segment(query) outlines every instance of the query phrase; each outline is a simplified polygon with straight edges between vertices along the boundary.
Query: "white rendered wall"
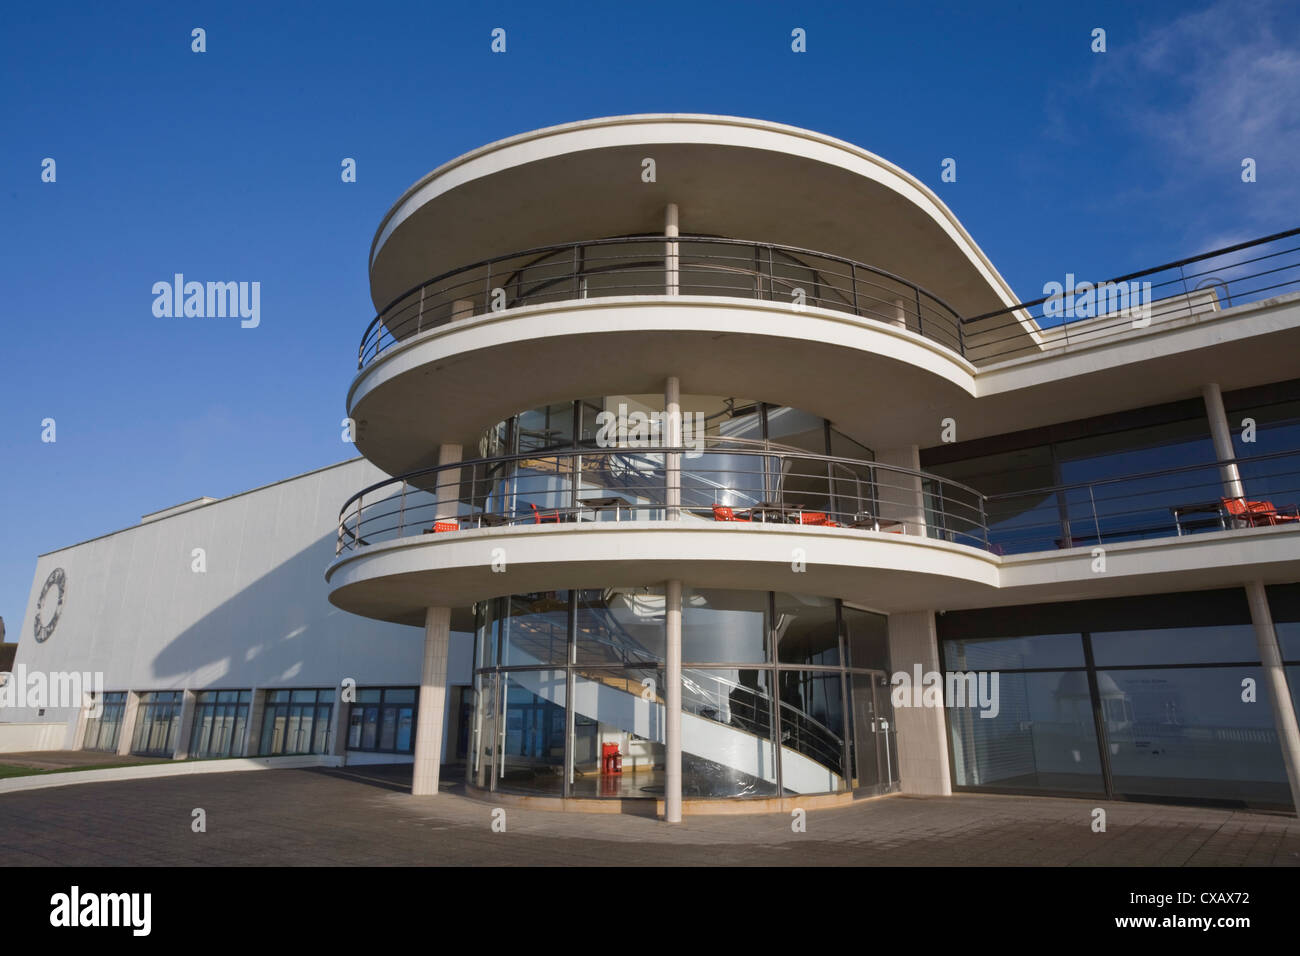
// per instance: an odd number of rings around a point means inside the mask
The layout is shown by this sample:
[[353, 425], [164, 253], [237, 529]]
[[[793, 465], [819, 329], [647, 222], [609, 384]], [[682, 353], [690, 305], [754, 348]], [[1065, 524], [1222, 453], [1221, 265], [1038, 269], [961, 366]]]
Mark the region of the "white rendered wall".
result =
[[[14, 670], [102, 672], [105, 691], [334, 687], [350, 676], [360, 685], [419, 685], [423, 649], [423, 629], [374, 621], [340, 611], [328, 602], [324, 570], [334, 558], [338, 510], [351, 494], [386, 476], [367, 461], [356, 459], [44, 555], [38, 559], [17, 653]], [[48, 574], [60, 566], [68, 576], [66, 600], [56, 628], [46, 643], [35, 643], [32, 634], [36, 603]], [[0, 721], [67, 724], [52, 747], [70, 746], [77, 719], [76, 709], [4, 708]], [[451, 684], [469, 684], [471, 647], [468, 635], [452, 634], [448, 679]], [[192, 571], [196, 547], [205, 550], [206, 572]]]

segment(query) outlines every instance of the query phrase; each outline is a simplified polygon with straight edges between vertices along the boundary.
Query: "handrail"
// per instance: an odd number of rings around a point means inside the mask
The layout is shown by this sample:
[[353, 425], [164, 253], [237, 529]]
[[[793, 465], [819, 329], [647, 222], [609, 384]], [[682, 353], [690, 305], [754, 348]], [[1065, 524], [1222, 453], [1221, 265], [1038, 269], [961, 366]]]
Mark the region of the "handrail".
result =
[[[1130, 295], [1140, 293], [1144, 319], [1134, 327], [1145, 328], [1152, 313], [1162, 318], [1220, 309], [1219, 293], [1227, 304], [1247, 302], [1300, 284], [1300, 244], [1265, 252], [1262, 247], [1300, 235], [1300, 227], [1088, 284], [1097, 293], [1108, 290], [1104, 307], [1099, 299], [1082, 314], [1052, 322], [1030, 310], [1053, 301], [1065, 301], [1074, 288], [965, 317], [938, 294], [893, 272], [834, 253], [761, 241], [702, 235], [675, 236], [647, 234], [557, 243], [498, 255], [443, 272], [406, 290], [383, 306], [366, 327], [358, 349], [357, 366], [361, 370], [392, 344], [460, 319], [536, 302], [580, 300], [595, 296], [701, 294], [776, 301], [779, 289], [790, 293], [806, 285], [804, 303], [908, 329], [979, 364], [1053, 347], [1052, 342], [1036, 342], [1030, 333], [1060, 333], [1068, 346], [1072, 334], [1094, 336], [1116, 332], [1135, 318]], [[665, 247], [628, 257], [589, 255], [597, 250], [637, 244]], [[697, 277], [708, 274], [751, 277], [752, 283], [704, 283]], [[1203, 271], [1188, 272], [1185, 267], [1259, 249], [1262, 254], [1218, 262]], [[1170, 278], [1130, 291], [1125, 283], [1167, 272]], [[704, 290], [690, 293], [668, 276], [695, 276], [686, 286]], [[752, 255], [726, 255], [716, 248], [752, 251]], [[492, 302], [497, 292], [513, 294], [503, 303]], [[1267, 260], [1279, 260], [1266, 268], [1244, 269]], [[1074, 323], [1091, 319], [1080, 332]], [[494, 267], [509, 264], [494, 276]]]
[[1042, 287], [1045, 295], [959, 320], [968, 360], [979, 366], [1009, 359], [1027, 357], [1079, 343], [1093, 343], [1182, 318], [1193, 319], [1300, 289], [1300, 227], [1095, 282], [1081, 281], [1070, 273]]
[[[959, 313], [942, 298], [919, 284], [881, 268], [838, 255], [800, 247], [760, 241], [696, 235], [674, 236], [647, 234], [545, 245], [503, 254], [448, 270], [409, 288], [384, 305], [366, 327], [358, 351], [358, 370], [380, 355], [385, 329], [395, 342], [451, 320], [424, 322], [430, 310], [460, 302], [472, 302], [472, 315], [493, 311], [489, 303], [493, 289], [492, 266], [529, 257], [539, 257], [513, 267], [494, 284], [499, 289], [522, 282], [521, 274], [537, 268], [546, 272], [535, 281], [547, 288], [572, 282], [574, 300], [589, 297], [582, 280], [631, 271], [656, 273], [658, 257], [642, 257], [628, 266], [597, 258], [593, 265], [581, 251], [604, 247], [637, 244], [675, 244], [678, 272], [709, 269], [754, 277], [757, 281], [753, 290], [756, 298], [773, 300], [777, 283], [792, 289], [802, 280], [780, 275], [780, 269], [806, 270], [814, 279], [814, 293], [805, 295], [807, 303], [867, 317], [873, 301], [881, 308], [894, 309], [899, 302], [903, 324], [922, 335], [963, 353]], [[754, 249], [753, 266], [741, 265], [739, 259], [691, 252], [691, 248], [704, 245]], [[487, 270], [486, 283], [460, 283], [441, 299], [428, 297], [428, 291], [449, 280], [482, 271]], [[896, 291], [874, 296], [860, 287], [873, 286], [872, 277], [903, 287], [902, 298]], [[547, 271], [560, 253], [573, 253], [571, 271]], [[418, 295], [419, 317], [399, 320], [394, 313], [413, 306]], [[653, 286], [628, 286], [636, 291], [620, 294], [647, 294], [648, 287], [657, 289], [657, 294], [671, 295], [659, 282]], [[736, 288], [724, 287], [705, 294], [736, 295]], [[818, 265], [832, 264], [848, 271], [829, 274]], [[925, 316], [927, 308], [942, 321], [938, 334], [934, 328], [935, 315]], [[817, 294], [818, 290], [837, 294], [838, 298]], [[775, 261], [775, 254], [787, 257], [791, 261]], [[795, 257], [814, 259], [806, 263]], [[726, 258], [731, 264], [719, 265]]]
[[[754, 440], [709, 438], [700, 447], [633, 444], [523, 452], [435, 466], [375, 482], [348, 498], [340, 510], [336, 556], [381, 540], [403, 537], [442, 519], [473, 527], [599, 519], [598, 508], [613, 510], [615, 519], [649, 512], [652, 521], [668, 518], [669, 459], [677, 459], [680, 469], [672, 487], [682, 489], [681, 511], [694, 518], [732, 519], [715, 508], [724, 505], [742, 520], [803, 523], [811, 513], [817, 525], [879, 532], [883, 530], [934, 537], [999, 553], [1075, 546], [1072, 542], [1179, 536], [1198, 531], [1293, 523], [1288, 516], [1300, 500], [1300, 449], [1201, 462], [1130, 474], [987, 495], [961, 482], [911, 468], [802, 451], [789, 446], [765, 447]], [[1232, 514], [1221, 502], [1240, 496], [1277, 503], [1267, 517]], [[601, 463], [624, 460], [630, 451], [639, 453], [647, 467], [628, 475]], [[438, 502], [439, 474], [455, 470], [454, 496]], [[1192, 480], [1143, 487], [1143, 482], [1198, 473]], [[1037, 510], [1048, 496], [1060, 496], [1052, 518]], [[602, 490], [622, 503], [595, 502]], [[586, 486], [575, 491], [575, 477], [581, 472]]]
[[1186, 472], [1265, 461], [1297, 455], [1297, 450], [1279, 452], [1242, 458], [1218, 459], [1198, 464], [1175, 466], [1159, 470], [1057, 485], [1019, 491], [999, 493], [983, 497], [986, 502], [1068, 491], [1089, 487], [1141, 480]]
[[[621, 455], [633, 450], [649, 455], [696, 454], [698, 450], [686, 445], [673, 447], [636, 444], [623, 444], [604, 447], [563, 447], [462, 460], [451, 464], [432, 466], [377, 481], [351, 496], [340, 509], [341, 518], [359, 498], [394, 482], [406, 482], [442, 471], [466, 469], [479, 465], [489, 466], [524, 460], [532, 460], [556, 457], [578, 457], [598, 455]], [[958, 481], [915, 469], [869, 460], [857, 459], [807, 452], [795, 447], [751, 439], [729, 438], [707, 438], [703, 453], [752, 455], [759, 457], [795, 458], [819, 461], [840, 465], [882, 470], [911, 477], [939, 481], [974, 495], [981, 495], [977, 490]], [[755, 444], [755, 448], [728, 448], [729, 443]]]
[[[1124, 282], [1202, 261], [1300, 234], [1299, 227], [1268, 236], [1242, 242], [1209, 252], [1159, 265], [1095, 283], [1099, 285]], [[1043, 304], [1058, 296], [1053, 295], [1018, 303], [1004, 308], [969, 317], [965, 317], [960, 320], [963, 325], [969, 324], [988, 318]]]

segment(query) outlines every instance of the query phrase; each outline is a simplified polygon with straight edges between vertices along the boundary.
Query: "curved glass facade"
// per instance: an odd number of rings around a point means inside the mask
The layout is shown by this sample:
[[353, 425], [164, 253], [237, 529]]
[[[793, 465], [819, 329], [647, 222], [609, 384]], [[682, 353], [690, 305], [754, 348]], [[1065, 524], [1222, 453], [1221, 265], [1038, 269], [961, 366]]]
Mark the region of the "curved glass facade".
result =
[[[684, 798], [753, 797], [854, 791], [875, 793], [893, 790], [897, 765], [888, 692], [886, 618], [828, 598], [756, 591], [684, 588], [682, 598], [682, 761]], [[576, 797], [656, 798], [663, 795], [665, 750], [665, 598], [662, 589], [609, 587], [512, 595], [478, 603], [475, 608], [474, 700], [467, 779], [481, 789]]]
[[[477, 450], [482, 458], [537, 453], [540, 458], [497, 465], [498, 473], [473, 476], [480, 497], [513, 496], [515, 509], [558, 509], [592, 498], [617, 497], [636, 509], [655, 503], [648, 498], [654, 475], [663, 474], [664, 456], [655, 450], [663, 446], [662, 394], [631, 394], [582, 399], [526, 410], [484, 431]], [[731, 397], [682, 395], [683, 445], [701, 449], [688, 455], [690, 467], [683, 467], [681, 499], [688, 506], [749, 508], [780, 495], [792, 505], [831, 512], [837, 496], [856, 501], [870, 499], [874, 478], [869, 468], [788, 457], [778, 460], [726, 452], [727, 442], [738, 448], [778, 448], [873, 462], [874, 453], [816, 416], [790, 407]], [[616, 464], [593, 457], [576, 465], [544, 456], [559, 450], [625, 448]], [[490, 501], [467, 502], [482, 507]]]

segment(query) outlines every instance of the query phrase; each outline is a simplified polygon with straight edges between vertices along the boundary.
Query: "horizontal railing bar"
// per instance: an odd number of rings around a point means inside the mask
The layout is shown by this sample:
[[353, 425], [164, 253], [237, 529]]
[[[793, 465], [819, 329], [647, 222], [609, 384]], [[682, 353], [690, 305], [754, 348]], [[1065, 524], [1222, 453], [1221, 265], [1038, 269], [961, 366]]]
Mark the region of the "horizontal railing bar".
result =
[[1201, 469], [1218, 468], [1229, 465], [1237, 465], [1288, 457], [1300, 454], [1300, 450], [1285, 451], [1243, 458], [1222, 459], [1203, 463], [1179, 466], [1148, 472], [1058, 485], [1022, 491], [1000, 493], [986, 496], [985, 501], [1010, 500], [1017, 497], [1051, 493], [1126, 481], [1139, 480]]
[[[1091, 284], [1095, 287], [1099, 285], [1123, 282], [1175, 268], [1195, 262], [1202, 261], [1300, 234], [1299, 227], [1264, 237], [1247, 241], [1205, 253], [1098, 282]], [[973, 323], [990, 317], [1033, 307], [1060, 296], [1054, 295], [1027, 301], [979, 315], [961, 319], [963, 324]]]
[[[945, 310], [944, 322], [958, 323], [958, 311], [936, 294], [907, 279], [880, 268], [848, 258], [801, 247], [722, 237], [641, 235], [581, 241], [545, 246], [504, 254], [453, 269], [422, 282], [401, 293], [384, 306], [366, 328], [359, 353], [361, 365], [379, 353], [384, 336], [381, 326], [392, 335], [395, 320], [416, 307], [414, 294], [438, 288], [451, 279], [461, 279], [438, 291], [443, 300], [432, 307], [437, 311], [452, 304], [444, 300], [459, 287], [479, 292], [480, 277], [468, 275], [507, 263], [515, 263], [499, 282], [502, 289], [514, 285], [516, 297], [536, 294], [546, 275], [530, 276], [530, 292], [521, 288], [528, 271], [549, 269], [555, 256], [553, 281], [558, 284], [570, 278], [593, 278], [619, 271], [617, 255], [598, 256], [598, 263], [616, 263], [604, 270], [583, 265], [575, 272], [562, 254], [576, 250], [596, 250], [612, 245], [675, 243], [679, 251], [679, 269], [720, 271], [711, 261], [737, 262], [736, 273], [791, 287], [796, 283], [813, 285], [816, 301], [836, 301], [848, 307], [856, 286], [872, 275], [899, 284], [909, 300], [923, 298]], [[727, 256], [716, 253], [691, 253], [699, 245], [740, 247], [808, 258], [812, 262], [773, 263], [769, 255], [768, 268], [763, 268], [762, 256]], [[644, 263], [647, 272], [659, 264], [639, 253], [622, 257]], [[827, 262], [847, 267], [848, 271], [838, 273], [823, 267]], [[754, 291], [762, 299], [762, 282], [757, 282]], [[424, 295], [418, 303], [421, 317], [425, 312]], [[735, 292], [735, 287], [726, 286], [724, 291]], [[834, 280], [845, 280], [843, 288]], [[532, 261], [515, 262], [532, 256]]]
[[[673, 447], [655, 447], [651, 453], [657, 455], [729, 454], [780, 459], [798, 459], [853, 466], [939, 482], [960, 489], [978, 497], [981, 493], [957, 481], [901, 466], [813, 453], [787, 447], [780, 449], [712, 447], [699, 451], [689, 445]], [[359, 499], [380, 488], [401, 482], [410, 483], [412, 479], [454, 470], [458, 471], [479, 466], [498, 465], [525, 460], [615, 456], [623, 454], [625, 448], [641, 451], [641, 446], [611, 446], [607, 448], [550, 450], [544, 453], [522, 452], [497, 457], [470, 459], [448, 465], [434, 466], [376, 482], [351, 496], [340, 509], [341, 516]], [[756, 469], [742, 474], [780, 474], [770, 469]], [[718, 470], [728, 475], [737, 474], [737, 469]], [[827, 478], [825, 474], [809, 473], [808, 477]], [[836, 481], [849, 481], [848, 476], [840, 476]], [[905, 484], [891, 487], [910, 489]], [[736, 439], [721, 439], [728, 443]]]

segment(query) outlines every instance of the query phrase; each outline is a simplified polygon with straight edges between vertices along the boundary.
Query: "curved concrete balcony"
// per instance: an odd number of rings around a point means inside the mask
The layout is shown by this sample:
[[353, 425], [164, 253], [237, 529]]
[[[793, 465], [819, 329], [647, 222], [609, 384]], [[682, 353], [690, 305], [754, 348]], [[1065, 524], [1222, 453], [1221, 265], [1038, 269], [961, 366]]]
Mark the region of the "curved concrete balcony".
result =
[[[1223, 586], [1225, 566], [1269, 583], [1292, 581], [1300, 569], [1300, 452], [1293, 451], [999, 495], [985, 495], [959, 482], [910, 469], [739, 441], [711, 439], [674, 448], [592, 448], [469, 461], [428, 469], [371, 486], [349, 499], [340, 513], [336, 559], [327, 572], [331, 601], [345, 610], [383, 620], [419, 625], [429, 604], [462, 605], [502, 594], [575, 587], [648, 586], [676, 577], [698, 587], [794, 591], [842, 598], [883, 612], [996, 605], [1067, 596], [1071, 599]], [[1232, 497], [1222, 483], [1228, 466], [1238, 473]]]
[[[458, 605], [503, 593], [569, 587], [651, 584], [675, 576], [700, 586], [799, 591], [847, 598], [875, 607], [894, 607], [903, 593], [916, 600], [927, 590], [965, 588], [973, 595], [993, 583], [996, 571], [979, 516], [980, 495], [963, 485], [908, 469], [734, 440], [714, 439], [673, 449], [597, 448], [479, 460], [438, 467], [371, 486], [347, 501], [340, 515], [337, 559], [328, 572], [332, 601], [347, 610], [388, 620], [417, 622], [426, 606], [441, 601]], [[933, 518], [946, 508], [942, 527]]]
[[829, 250], [922, 283], [968, 316], [1008, 306], [1016, 301], [1011, 290], [943, 201], [925, 184], [896, 165], [853, 144], [813, 131], [752, 118], [691, 114], [644, 114], [590, 119], [526, 132], [477, 148], [438, 167], [409, 188], [384, 217], [374, 238], [370, 260], [371, 293], [376, 309], [433, 274], [504, 252], [573, 240], [661, 232], [668, 205], [679, 209], [681, 231], [697, 235], [751, 236], [788, 246]]
[[485, 426], [527, 407], [580, 395], [661, 392], [665, 376], [676, 375], [687, 393], [756, 395], [834, 420], [876, 447], [907, 445], [938, 428], [935, 408], [975, 395], [975, 367], [963, 357], [966, 345], [960, 317], [943, 299], [912, 282], [864, 263], [813, 251], [747, 241], [701, 237], [640, 236], [537, 248], [466, 266], [412, 288], [385, 306], [363, 334], [348, 403], [360, 452], [390, 473], [399, 474], [431, 464], [427, 456], [441, 443], [472, 444]]

